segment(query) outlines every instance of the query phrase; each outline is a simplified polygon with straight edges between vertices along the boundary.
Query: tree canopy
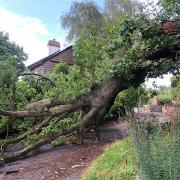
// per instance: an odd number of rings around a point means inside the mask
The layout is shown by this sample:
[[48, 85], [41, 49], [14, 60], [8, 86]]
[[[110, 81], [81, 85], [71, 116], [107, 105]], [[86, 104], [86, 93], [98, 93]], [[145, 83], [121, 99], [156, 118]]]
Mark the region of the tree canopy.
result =
[[11, 57], [12, 58], [14, 58], [15, 65], [19, 72], [23, 72], [25, 67], [24, 63], [27, 58], [27, 54], [24, 53], [23, 48], [20, 47], [13, 42], [10, 41], [7, 34], [8, 33], [0, 32], [0, 63], [4, 62], [6, 60]]
[[143, 10], [143, 5], [140, 1], [134, 0], [105, 0], [105, 13], [106, 17], [112, 19], [116, 19], [120, 16], [123, 15], [127, 15], [131, 17], [137, 14]]
[[91, 32], [92, 36], [102, 30], [101, 29], [103, 25], [103, 20], [104, 22], [103, 16], [101, 12], [100, 8], [98, 8], [95, 2], [91, 1], [86, 1], [88, 2], [83, 1], [81, 2], [73, 2], [70, 8], [70, 11], [67, 13], [61, 16], [61, 21], [62, 27], [68, 30], [67, 40], [70, 41], [76, 40], [80, 35], [83, 32], [89, 31], [90, 34]]
[[7, 33], [0, 32], [0, 106], [5, 107], [7, 108], [5, 109], [11, 109], [13, 106], [15, 110], [16, 108], [16, 104], [15, 89], [15, 84], [18, 80], [18, 75], [22, 73], [25, 69], [25, 65], [24, 63], [27, 58], [27, 55], [24, 53], [23, 48], [21, 48], [13, 42], [10, 41], [8, 37]]

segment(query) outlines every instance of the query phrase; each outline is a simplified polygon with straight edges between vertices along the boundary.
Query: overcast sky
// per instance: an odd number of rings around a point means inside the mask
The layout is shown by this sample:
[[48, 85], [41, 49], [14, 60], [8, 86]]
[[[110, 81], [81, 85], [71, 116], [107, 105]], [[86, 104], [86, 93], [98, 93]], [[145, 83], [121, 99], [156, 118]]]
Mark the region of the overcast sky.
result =
[[[25, 52], [27, 53], [29, 58], [26, 63], [28, 65], [48, 55], [47, 43], [49, 39], [57, 39], [61, 44], [62, 49], [65, 45], [65, 39], [66, 33], [61, 27], [59, 19], [60, 16], [69, 10], [72, 0], [0, 0], [0, 31], [4, 31], [9, 33], [10, 40], [15, 41], [19, 45], [23, 47]], [[169, 76], [164, 79], [158, 79], [157, 82], [158, 85], [170, 85]], [[103, 8], [104, 0], [96, 0], [99, 7]], [[151, 85], [154, 80], [149, 80], [151, 81], [147, 85]]]

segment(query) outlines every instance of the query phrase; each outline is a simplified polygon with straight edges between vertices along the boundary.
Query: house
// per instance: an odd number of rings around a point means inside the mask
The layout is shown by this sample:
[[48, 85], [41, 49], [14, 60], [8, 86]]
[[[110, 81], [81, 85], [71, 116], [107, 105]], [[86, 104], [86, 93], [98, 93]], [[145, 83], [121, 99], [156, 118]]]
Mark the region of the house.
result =
[[31, 72], [39, 74], [44, 74], [52, 70], [55, 66], [57, 64], [61, 62], [64, 62], [68, 64], [68, 65], [72, 65], [73, 63], [73, 52], [72, 46], [70, 46], [62, 50], [60, 48], [60, 43], [54, 39], [53, 40], [49, 40], [47, 45], [49, 50], [49, 55], [46, 57], [28, 66], [28, 68]]

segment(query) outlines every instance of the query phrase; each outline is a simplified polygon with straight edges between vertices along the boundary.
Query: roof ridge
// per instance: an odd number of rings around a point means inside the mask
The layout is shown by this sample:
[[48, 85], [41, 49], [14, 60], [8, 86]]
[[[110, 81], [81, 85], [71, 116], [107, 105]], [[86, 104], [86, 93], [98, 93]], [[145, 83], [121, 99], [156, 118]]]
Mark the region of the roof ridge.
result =
[[74, 46], [71, 45], [65, 48], [66, 49], [56, 51], [56, 52], [41, 59], [33, 63], [26, 67], [29, 68], [27, 69], [33, 70], [36, 66], [41, 65], [41, 64], [47, 62], [45, 61], [49, 60], [49, 58], [53, 57], [61, 53], [62, 53], [72, 47]]

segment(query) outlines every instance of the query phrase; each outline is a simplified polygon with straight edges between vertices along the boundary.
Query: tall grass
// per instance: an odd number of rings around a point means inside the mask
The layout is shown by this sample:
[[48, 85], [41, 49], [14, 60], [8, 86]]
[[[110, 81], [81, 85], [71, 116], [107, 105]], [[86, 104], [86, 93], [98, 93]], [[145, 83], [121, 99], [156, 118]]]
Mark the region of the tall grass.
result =
[[141, 174], [144, 180], [180, 180], [180, 126], [179, 119], [175, 121], [171, 121], [168, 123], [164, 123], [162, 124], [144, 121], [138, 122], [133, 122], [133, 135], [134, 135], [137, 152], [137, 157], [139, 161], [140, 169]]
[[136, 175], [140, 176], [142, 180], [180, 180], [180, 121], [179, 119], [161, 123], [152, 121], [152, 119], [149, 120], [146, 116], [144, 120], [137, 121], [131, 117], [130, 123], [132, 128], [132, 134], [128, 137], [122, 140], [118, 141], [106, 149], [104, 153], [100, 157], [95, 160], [85, 173], [82, 178], [84, 180], [126, 180], [128, 179], [135, 180], [137, 176]]

